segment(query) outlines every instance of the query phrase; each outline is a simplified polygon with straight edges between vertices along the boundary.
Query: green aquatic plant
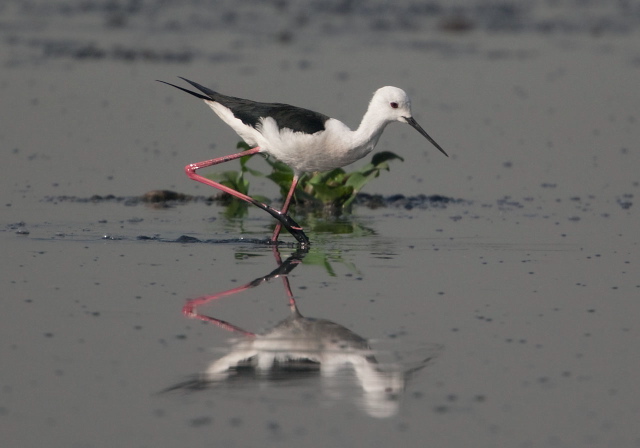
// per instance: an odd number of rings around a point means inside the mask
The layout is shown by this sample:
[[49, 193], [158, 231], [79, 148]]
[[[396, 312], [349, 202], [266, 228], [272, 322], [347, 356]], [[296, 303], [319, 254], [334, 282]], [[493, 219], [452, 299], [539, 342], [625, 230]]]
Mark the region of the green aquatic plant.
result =
[[[392, 152], [384, 151], [373, 155], [370, 163], [356, 170], [348, 172], [341, 168], [337, 168], [328, 172], [308, 173], [301, 177], [295, 195], [296, 202], [314, 208], [319, 208], [332, 213], [338, 213], [348, 208], [365, 185], [380, 175], [382, 171], [390, 169], [389, 162], [395, 159], [405, 160]], [[285, 164], [277, 160], [267, 157], [266, 161], [272, 169], [271, 173], [266, 174], [246, 166], [251, 155], [240, 158], [240, 171], [227, 171], [211, 175], [210, 178], [244, 194], [249, 194], [249, 182], [244, 178], [247, 173], [257, 177], [264, 177], [272, 181], [279, 186], [282, 197], [286, 197], [293, 178], [293, 170]], [[250, 148], [246, 143], [241, 142], [236, 146], [244, 151]], [[230, 197], [229, 208], [235, 203], [247, 204], [243, 202]], [[258, 200], [268, 203], [266, 198], [259, 196], [252, 196]]]

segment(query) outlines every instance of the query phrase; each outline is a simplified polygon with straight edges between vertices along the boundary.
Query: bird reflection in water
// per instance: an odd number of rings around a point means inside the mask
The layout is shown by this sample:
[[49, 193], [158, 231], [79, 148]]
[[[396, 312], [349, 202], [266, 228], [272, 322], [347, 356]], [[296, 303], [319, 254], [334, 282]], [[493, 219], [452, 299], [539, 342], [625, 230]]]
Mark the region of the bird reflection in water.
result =
[[[212, 362], [205, 371], [192, 379], [172, 386], [165, 391], [184, 390], [201, 390], [217, 386], [241, 377], [261, 381], [295, 379], [308, 375], [320, 375], [324, 384], [336, 380], [349, 368], [354, 372], [363, 392], [362, 397], [356, 401], [367, 413], [375, 417], [389, 417], [397, 412], [400, 396], [404, 390], [406, 381], [411, 374], [421, 369], [436, 356], [434, 350], [410, 364], [379, 364], [367, 340], [341, 325], [325, 319], [304, 317], [298, 310], [287, 276], [302, 260], [309, 249], [299, 249], [283, 262], [278, 251], [275, 247], [273, 252], [279, 265], [275, 270], [244, 285], [216, 294], [188, 300], [183, 309], [183, 314], [188, 317], [208, 322], [241, 336], [233, 340], [227, 354]], [[288, 297], [290, 312], [289, 316], [270, 329], [260, 334], [250, 332], [230, 323], [198, 312], [197, 308], [214, 300], [241, 292], [278, 277], [282, 280]]]

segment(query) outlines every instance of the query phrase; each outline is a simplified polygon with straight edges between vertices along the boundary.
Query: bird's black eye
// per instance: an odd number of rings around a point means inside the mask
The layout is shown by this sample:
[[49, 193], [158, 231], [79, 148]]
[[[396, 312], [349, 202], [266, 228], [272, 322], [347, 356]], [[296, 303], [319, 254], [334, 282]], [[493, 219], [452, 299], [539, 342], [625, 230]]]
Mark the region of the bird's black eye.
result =
[[393, 109], [397, 109], [399, 105], [398, 104], [397, 102], [391, 102], [390, 105]]

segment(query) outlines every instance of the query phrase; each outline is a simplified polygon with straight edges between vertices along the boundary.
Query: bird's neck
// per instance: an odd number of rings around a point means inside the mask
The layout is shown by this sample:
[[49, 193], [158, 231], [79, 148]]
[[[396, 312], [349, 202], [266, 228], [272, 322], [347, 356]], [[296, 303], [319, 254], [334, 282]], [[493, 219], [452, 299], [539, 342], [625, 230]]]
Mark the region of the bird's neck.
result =
[[354, 139], [357, 146], [366, 147], [368, 153], [374, 148], [386, 126], [390, 121], [387, 119], [380, 116], [380, 115], [370, 108], [365, 114], [358, 128], [354, 132]]

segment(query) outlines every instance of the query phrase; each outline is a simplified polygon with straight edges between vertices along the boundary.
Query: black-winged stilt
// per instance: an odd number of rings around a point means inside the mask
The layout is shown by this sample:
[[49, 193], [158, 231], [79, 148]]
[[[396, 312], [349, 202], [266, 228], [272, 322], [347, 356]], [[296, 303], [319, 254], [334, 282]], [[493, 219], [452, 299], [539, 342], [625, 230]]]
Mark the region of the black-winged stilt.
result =
[[[370, 153], [374, 148], [387, 124], [397, 121], [409, 124], [427, 139], [444, 154], [448, 156], [445, 152], [412, 117], [410, 99], [402, 89], [390, 86], [382, 87], [376, 91], [358, 128], [354, 132], [340, 121], [317, 112], [281, 103], [264, 103], [223, 95], [185, 78], [181, 78], [202, 92], [198, 93], [163, 81], [159, 81], [179, 89], [201, 99], [253, 149], [188, 165], [184, 169], [190, 178], [223, 191], [266, 211], [279, 221], [270, 240], [276, 245], [282, 225], [303, 245], [309, 245], [309, 240], [301, 228], [287, 213], [296, 186], [301, 175], [306, 172], [327, 171], [353, 163]], [[279, 211], [248, 196], [197, 174], [199, 169], [260, 152], [268, 154], [285, 163], [293, 169], [294, 175], [291, 186], [281, 210]]]

